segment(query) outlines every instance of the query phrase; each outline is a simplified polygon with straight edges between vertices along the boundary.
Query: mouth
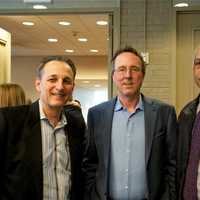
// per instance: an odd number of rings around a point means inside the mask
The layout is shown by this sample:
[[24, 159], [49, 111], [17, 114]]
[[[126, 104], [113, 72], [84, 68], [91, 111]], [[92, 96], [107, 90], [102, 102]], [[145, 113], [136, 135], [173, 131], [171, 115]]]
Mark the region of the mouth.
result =
[[122, 86], [131, 86], [135, 84], [132, 82], [127, 82], [122, 84], [124, 85]]
[[56, 93], [52, 94], [54, 97], [61, 98], [65, 98], [67, 96], [65, 94], [61, 93]]

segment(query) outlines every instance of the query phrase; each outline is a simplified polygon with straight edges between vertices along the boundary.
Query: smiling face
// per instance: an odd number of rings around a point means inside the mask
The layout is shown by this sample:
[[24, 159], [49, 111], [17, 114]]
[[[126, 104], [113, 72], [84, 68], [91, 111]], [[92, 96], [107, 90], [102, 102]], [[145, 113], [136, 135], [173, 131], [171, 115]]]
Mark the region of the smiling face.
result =
[[37, 78], [35, 82], [36, 90], [39, 92], [40, 96], [40, 100], [42, 101], [43, 109], [45, 113], [51, 110], [59, 110], [63, 108], [63, 107], [66, 103], [68, 99], [72, 94], [74, 87], [74, 76], [72, 70], [68, 64], [62, 61], [58, 61], [54, 60], [46, 63], [41, 73], [41, 78]]
[[134, 99], [134, 98], [139, 96], [141, 87], [144, 79], [144, 75], [142, 71], [142, 63], [139, 57], [134, 54], [130, 52], [123, 52], [116, 57], [114, 64], [115, 67], [113, 75], [113, 80], [117, 87], [118, 91], [119, 98], [123, 98]]

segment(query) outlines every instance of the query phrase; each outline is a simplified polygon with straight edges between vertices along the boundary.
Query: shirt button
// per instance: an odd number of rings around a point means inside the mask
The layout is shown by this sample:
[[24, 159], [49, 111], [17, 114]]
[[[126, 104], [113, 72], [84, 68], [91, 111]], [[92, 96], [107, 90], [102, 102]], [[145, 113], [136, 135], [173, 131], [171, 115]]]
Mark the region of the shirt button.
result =
[[130, 150], [128, 149], [125, 151], [128, 153], [130, 153]]
[[125, 172], [128, 172], [128, 169], [126, 169]]
[[126, 191], [128, 188], [127, 184], [125, 187]]

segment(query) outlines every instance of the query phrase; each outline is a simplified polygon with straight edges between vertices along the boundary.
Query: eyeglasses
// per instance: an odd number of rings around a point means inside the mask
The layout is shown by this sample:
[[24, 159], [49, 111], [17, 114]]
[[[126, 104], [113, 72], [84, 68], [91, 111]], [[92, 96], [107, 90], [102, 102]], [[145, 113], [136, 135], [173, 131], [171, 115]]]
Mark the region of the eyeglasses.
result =
[[118, 67], [118, 68], [113, 71], [115, 71], [120, 74], [124, 74], [123, 75], [127, 73], [128, 71], [132, 74], [135, 73], [143, 71], [142, 70], [142, 68], [138, 66], [132, 66], [128, 68], [124, 66], [120, 66], [122, 67]]

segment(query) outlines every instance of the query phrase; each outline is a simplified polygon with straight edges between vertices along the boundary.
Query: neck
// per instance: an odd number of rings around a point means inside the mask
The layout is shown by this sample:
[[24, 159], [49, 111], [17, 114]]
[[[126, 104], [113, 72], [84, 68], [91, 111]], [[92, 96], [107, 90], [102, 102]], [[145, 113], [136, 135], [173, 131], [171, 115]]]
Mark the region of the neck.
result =
[[139, 94], [133, 97], [132, 98], [123, 96], [119, 96], [119, 99], [123, 106], [123, 107], [127, 108], [128, 111], [131, 112], [135, 111], [136, 107], [136, 105], [137, 105], [139, 101], [140, 96]]
[[60, 108], [47, 108], [43, 107], [43, 111], [45, 115], [50, 122], [54, 127], [57, 125], [60, 120], [61, 115], [62, 111], [62, 109]]

